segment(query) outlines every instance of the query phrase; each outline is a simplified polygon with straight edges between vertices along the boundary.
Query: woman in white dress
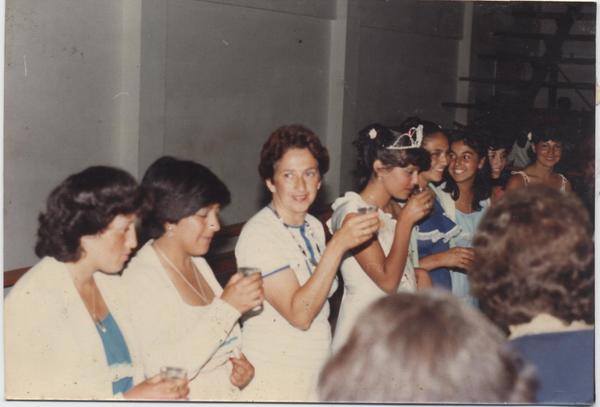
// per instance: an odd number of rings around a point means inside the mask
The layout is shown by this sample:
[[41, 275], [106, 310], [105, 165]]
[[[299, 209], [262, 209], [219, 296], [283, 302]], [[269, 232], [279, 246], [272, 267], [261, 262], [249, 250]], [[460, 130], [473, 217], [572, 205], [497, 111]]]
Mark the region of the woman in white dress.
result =
[[219, 229], [218, 213], [221, 207], [230, 202], [229, 190], [209, 169], [195, 162], [168, 157], [162, 157], [153, 163], [146, 172], [141, 185], [148, 191], [152, 201], [151, 209], [142, 219], [142, 239], [150, 238], [136, 254], [124, 272], [123, 279], [130, 291], [131, 318], [139, 340], [146, 375], [158, 373], [164, 367], [181, 368], [190, 380], [189, 400], [239, 400], [240, 392], [252, 379], [254, 370], [252, 365], [241, 351], [242, 345], [240, 328], [237, 321], [243, 313], [262, 303], [263, 297], [261, 275], [244, 277], [235, 273], [223, 290], [203, 257], [209, 249], [212, 238]]
[[54, 189], [48, 198], [45, 212], [40, 214], [37, 243], [34, 250], [42, 260], [21, 277], [8, 295], [4, 304], [5, 388], [7, 399], [85, 399], [89, 400], [124, 399], [183, 399], [188, 393], [187, 379], [170, 380], [157, 375], [144, 380], [140, 355], [130, 321], [120, 299], [128, 294], [121, 291], [121, 280], [118, 274], [137, 244], [135, 226], [137, 215], [144, 205], [143, 195], [135, 179], [123, 170], [102, 166], [93, 166], [70, 176]]
[[265, 300], [262, 312], [245, 320], [243, 326], [244, 350], [256, 367], [255, 377], [244, 392], [246, 400], [261, 401], [316, 401], [316, 385], [320, 369], [330, 355], [331, 329], [328, 321], [329, 307], [327, 300], [337, 287], [335, 276], [344, 253], [370, 239], [379, 226], [377, 214], [367, 214], [353, 218], [335, 233], [326, 246], [323, 228], [319, 220], [308, 214], [308, 209], [315, 199], [323, 176], [329, 168], [328, 153], [314, 133], [300, 125], [282, 126], [273, 132], [262, 148], [259, 172], [272, 196], [272, 202], [256, 214], [246, 223], [240, 235], [235, 250], [238, 266], [259, 268], [263, 274]]
[[[429, 153], [420, 147], [422, 136], [422, 128], [412, 126], [401, 133], [395, 133], [380, 124], [373, 124], [361, 130], [355, 144], [358, 150], [358, 173], [360, 177], [361, 189], [359, 193], [348, 192], [333, 203], [334, 214], [328, 224], [333, 234], [354, 217], [366, 206], [377, 211], [381, 225], [375, 237], [348, 253], [342, 263], [341, 270], [344, 282], [344, 292], [332, 346], [334, 352], [344, 344], [358, 315], [371, 303], [380, 297], [400, 290], [415, 291], [417, 287], [431, 287], [431, 280], [426, 270], [415, 268], [418, 264], [415, 242], [411, 237], [414, 224], [431, 210], [434, 195], [430, 190], [411, 195], [417, 183], [419, 171], [428, 170], [430, 163]], [[408, 201], [402, 209], [394, 199]]]

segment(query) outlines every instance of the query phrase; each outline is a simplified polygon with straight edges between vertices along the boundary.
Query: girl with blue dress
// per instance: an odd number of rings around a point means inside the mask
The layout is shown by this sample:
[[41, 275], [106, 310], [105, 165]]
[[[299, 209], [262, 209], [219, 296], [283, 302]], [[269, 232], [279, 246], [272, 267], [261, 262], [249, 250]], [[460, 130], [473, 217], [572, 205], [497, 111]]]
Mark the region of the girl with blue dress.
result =
[[416, 224], [419, 262], [419, 267], [428, 270], [434, 286], [440, 288], [451, 290], [452, 282], [449, 269], [455, 267], [467, 268], [473, 257], [471, 248], [461, 247], [456, 247], [451, 239], [461, 231], [452, 218], [454, 207], [453, 202], [449, 195], [436, 186], [442, 182], [444, 173], [448, 165], [449, 143], [447, 133], [436, 123], [413, 117], [406, 120], [401, 127], [423, 125], [423, 138], [421, 146], [431, 154], [431, 164], [429, 170], [420, 172], [418, 178], [418, 187], [423, 190], [429, 188], [436, 194], [432, 209], [429, 215]]
[[[473, 236], [485, 210], [489, 206], [490, 186], [490, 167], [486, 162], [487, 148], [481, 135], [469, 132], [455, 132], [452, 137], [450, 147], [448, 171], [449, 176], [443, 188], [445, 192], [449, 193], [454, 203], [454, 220], [460, 228], [460, 233], [453, 238], [454, 245], [464, 247], [472, 247]], [[453, 294], [473, 305], [477, 305], [476, 299], [470, 295], [470, 286], [466, 267], [450, 270]]]

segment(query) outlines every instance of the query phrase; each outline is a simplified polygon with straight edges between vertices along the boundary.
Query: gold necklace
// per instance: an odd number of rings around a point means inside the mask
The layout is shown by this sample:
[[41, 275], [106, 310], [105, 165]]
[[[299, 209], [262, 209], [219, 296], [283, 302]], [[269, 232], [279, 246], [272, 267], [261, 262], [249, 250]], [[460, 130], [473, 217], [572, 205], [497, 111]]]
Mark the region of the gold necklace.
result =
[[193, 291], [199, 298], [203, 300], [205, 304], [209, 304], [208, 299], [200, 283], [196, 274], [197, 270], [192, 260], [192, 265], [194, 269], [194, 277], [197, 283], [199, 288], [202, 292], [198, 291], [189, 281], [179, 269], [157, 245], [153, 244], [154, 248], [159, 255], [179, 276]]

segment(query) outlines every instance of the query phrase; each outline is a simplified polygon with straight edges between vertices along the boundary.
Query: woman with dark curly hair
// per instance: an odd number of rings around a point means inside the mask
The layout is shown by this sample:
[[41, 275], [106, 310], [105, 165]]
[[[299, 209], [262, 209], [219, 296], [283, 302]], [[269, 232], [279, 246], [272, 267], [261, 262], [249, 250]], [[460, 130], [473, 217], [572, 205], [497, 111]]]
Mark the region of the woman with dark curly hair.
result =
[[535, 389], [533, 370], [509, 347], [503, 334], [480, 313], [443, 291], [434, 289], [420, 292], [416, 294], [398, 293], [377, 300], [360, 315], [347, 342], [328, 362], [321, 373], [319, 383], [320, 402], [371, 403], [532, 403]]
[[[485, 210], [489, 206], [490, 184], [490, 168], [486, 161], [487, 147], [481, 134], [467, 131], [455, 131], [451, 137], [449, 160], [446, 182], [443, 191], [449, 194], [452, 200], [451, 205], [453, 206], [452, 219], [460, 228], [460, 233], [452, 239], [456, 246], [467, 248], [472, 246], [472, 239], [478, 224]], [[477, 301], [470, 293], [470, 286], [466, 272], [468, 268], [455, 268], [451, 270], [452, 293], [470, 303], [476, 305]]]
[[531, 186], [507, 192], [499, 202], [488, 210], [481, 222], [474, 240], [475, 256], [471, 277], [473, 291], [492, 320], [510, 331], [512, 345], [537, 367], [541, 385], [537, 397], [537, 402], [566, 403], [591, 403], [594, 399], [594, 338], [593, 327], [594, 293], [593, 240], [588, 213], [573, 194], [561, 194], [558, 190], [542, 185]]
[[38, 239], [34, 250], [42, 260], [25, 274], [12, 289], [5, 302], [5, 363], [6, 397], [12, 399], [107, 399], [111, 398], [144, 399], [181, 399], [188, 393], [187, 380], [164, 379], [157, 375], [144, 381], [131, 323], [121, 304], [126, 293], [122, 292], [120, 278], [116, 276], [137, 244], [134, 221], [144, 202], [143, 195], [134, 178], [124, 171], [112, 167], [96, 166], [70, 176], [52, 191], [47, 201], [46, 212], [39, 215]]
[[224, 183], [207, 168], [197, 162], [165, 156], [152, 163], [144, 175], [142, 185], [150, 197], [151, 207], [142, 220], [142, 239], [149, 239], [132, 259], [123, 274], [123, 281], [131, 293], [130, 306], [134, 328], [138, 334], [146, 375], [158, 373], [164, 365], [183, 369], [190, 380], [190, 400], [236, 400], [242, 390], [252, 379], [255, 369], [242, 352], [241, 334], [238, 320], [242, 314], [263, 303], [262, 280], [260, 274], [244, 277], [240, 274], [234, 274], [224, 288], [220, 286], [213, 272], [203, 256], [208, 252], [213, 237], [220, 228], [218, 216], [220, 209], [230, 202], [230, 193]]
[[545, 125], [547, 126], [541, 126], [531, 132], [528, 136], [532, 144], [531, 150], [527, 153], [533, 158], [533, 162], [522, 170], [513, 172], [506, 185], [507, 190], [518, 188], [534, 184], [543, 184], [557, 189], [563, 192], [572, 190], [571, 184], [565, 176], [559, 173], [555, 172], [554, 168], [559, 163], [563, 153], [564, 143], [564, 136], [560, 130], [553, 126]]
[[259, 172], [272, 196], [272, 202], [256, 214], [244, 225], [235, 249], [238, 266], [260, 268], [264, 279], [265, 300], [262, 312], [245, 320], [243, 327], [244, 350], [256, 368], [256, 376], [246, 389], [244, 396], [247, 400], [274, 401], [308, 401], [314, 398], [318, 373], [330, 353], [331, 329], [328, 321], [329, 311], [328, 298], [337, 288], [336, 273], [343, 255], [349, 250], [371, 239], [379, 225], [377, 212], [350, 218], [333, 236], [326, 246], [324, 228], [319, 220], [307, 213], [321, 185], [322, 176], [328, 171], [329, 159], [327, 151], [313, 132], [300, 125], [281, 126], [272, 133], [262, 148]]
[[[431, 287], [431, 280], [427, 271], [418, 268], [417, 248], [412, 233], [414, 224], [432, 209], [434, 194], [429, 191], [412, 194], [417, 182], [419, 172], [429, 169], [430, 161], [429, 153], [420, 147], [423, 135], [422, 127], [412, 127], [397, 133], [379, 124], [371, 124], [360, 131], [356, 144], [359, 156], [357, 169], [362, 178], [359, 193], [351, 191], [336, 200], [332, 206], [334, 212], [327, 224], [333, 233], [359, 213], [362, 208], [371, 208], [378, 213], [381, 226], [372, 239], [354, 250], [342, 261], [341, 270], [344, 283], [344, 291], [332, 346], [334, 351], [344, 343], [359, 313], [378, 297], [401, 290], [414, 291], [418, 288]], [[408, 201], [402, 208], [396, 203], [395, 199]]]

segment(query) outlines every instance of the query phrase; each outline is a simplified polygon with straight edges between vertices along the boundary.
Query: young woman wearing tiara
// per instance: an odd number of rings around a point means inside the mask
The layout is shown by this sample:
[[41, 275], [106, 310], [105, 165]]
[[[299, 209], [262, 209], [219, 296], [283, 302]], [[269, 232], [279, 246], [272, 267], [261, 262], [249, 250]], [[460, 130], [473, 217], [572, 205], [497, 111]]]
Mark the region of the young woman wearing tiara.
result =
[[561, 174], [554, 171], [555, 166], [559, 163], [562, 155], [563, 145], [563, 136], [555, 127], [547, 126], [530, 132], [528, 137], [532, 142], [532, 154], [534, 162], [521, 171], [515, 171], [508, 181], [506, 187], [507, 190], [513, 189], [533, 184], [543, 184], [553, 188], [558, 189], [562, 192], [571, 191], [571, 185], [567, 178]]
[[[378, 213], [381, 226], [372, 238], [347, 254], [341, 266], [345, 287], [332, 347], [334, 351], [344, 344], [358, 315], [372, 302], [382, 296], [399, 290], [415, 291], [418, 286], [432, 286], [427, 270], [415, 269], [418, 264], [416, 241], [411, 239], [414, 224], [431, 210], [434, 194], [428, 191], [411, 196], [418, 179], [418, 172], [429, 169], [430, 155], [420, 147], [422, 136], [422, 127], [414, 127], [401, 134], [393, 131], [379, 124], [372, 124], [361, 130], [355, 144], [358, 150], [358, 168], [360, 192], [348, 192], [333, 203], [334, 213], [328, 223], [331, 233], [335, 232], [366, 208], [371, 208]], [[396, 204], [394, 199], [409, 200], [403, 208]]]
[[244, 225], [235, 249], [238, 267], [257, 267], [262, 271], [265, 300], [262, 311], [246, 319], [243, 325], [244, 351], [255, 367], [255, 378], [245, 389], [244, 398], [249, 401], [316, 401], [316, 386], [320, 369], [330, 355], [331, 329], [328, 321], [329, 311], [328, 298], [337, 288], [336, 274], [342, 257], [346, 252], [370, 239], [379, 227], [378, 215], [374, 213], [353, 217], [340, 228], [326, 245], [323, 227], [319, 220], [307, 213], [321, 185], [322, 176], [328, 170], [329, 158], [327, 151], [313, 132], [300, 125], [282, 126], [273, 132], [262, 148], [259, 172], [272, 196], [272, 202], [256, 214]]

